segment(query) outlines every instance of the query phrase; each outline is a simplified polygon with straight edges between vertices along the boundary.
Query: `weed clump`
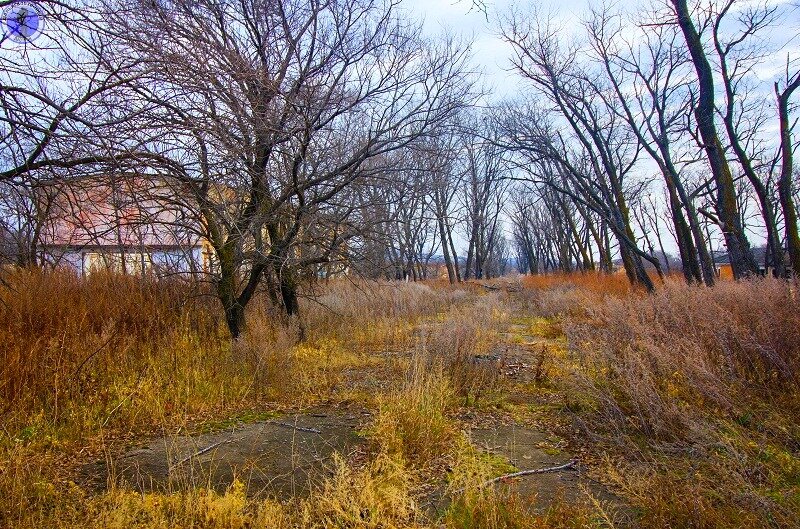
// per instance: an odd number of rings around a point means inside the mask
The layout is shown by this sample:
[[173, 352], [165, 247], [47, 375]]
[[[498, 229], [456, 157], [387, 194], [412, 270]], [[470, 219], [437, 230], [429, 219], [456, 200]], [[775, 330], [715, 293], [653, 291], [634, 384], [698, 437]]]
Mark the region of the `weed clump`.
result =
[[475, 315], [464, 311], [460, 311], [426, 333], [421, 344], [426, 360], [442, 367], [456, 395], [463, 399], [464, 404], [474, 404], [482, 400], [490, 398], [503, 390], [498, 349], [500, 340], [492, 325], [491, 315]]
[[377, 412], [370, 431], [370, 435], [379, 450], [395, 457], [399, 457], [413, 467], [424, 467], [435, 459], [449, 452], [457, 431], [454, 422], [448, 415], [448, 410], [454, 405], [455, 397], [451, 383], [445, 375], [441, 365], [435, 365], [419, 356], [412, 358], [410, 369], [401, 387], [377, 398]]

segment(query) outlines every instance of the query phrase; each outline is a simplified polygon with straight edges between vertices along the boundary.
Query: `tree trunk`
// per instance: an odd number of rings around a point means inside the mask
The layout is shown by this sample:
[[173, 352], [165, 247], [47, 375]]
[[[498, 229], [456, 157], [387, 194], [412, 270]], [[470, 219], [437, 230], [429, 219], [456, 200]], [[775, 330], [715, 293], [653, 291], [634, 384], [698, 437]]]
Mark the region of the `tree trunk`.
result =
[[665, 175], [665, 179], [668, 187], [670, 208], [677, 239], [678, 247], [683, 269], [683, 273], [687, 283], [702, 282], [703, 278], [699, 263], [695, 246], [692, 240], [692, 233], [683, 214], [683, 210], [680, 203], [675, 184], [669, 175]]
[[472, 276], [472, 270], [474, 254], [475, 244], [475, 238], [477, 230], [473, 225], [473, 230], [470, 238], [464, 272], [464, 279], [469, 280]]
[[800, 275], [800, 236], [798, 232], [798, 223], [797, 212], [792, 194], [793, 150], [788, 111], [789, 96], [800, 84], [800, 73], [795, 79], [783, 92], [779, 92], [777, 82], [775, 88], [778, 99], [780, 126], [782, 165], [781, 163], [781, 172], [778, 184], [779, 198], [784, 218], [784, 228], [787, 247], [793, 275]]
[[728, 113], [723, 120], [734, 151], [744, 172], [756, 193], [767, 233], [767, 255], [771, 255], [776, 272], [780, 276], [784, 275], [783, 253], [780, 248], [780, 238], [778, 234], [777, 222], [772, 201], [766, 187], [758, 177], [746, 152], [740, 144], [733, 121], [733, 96], [731, 91]]
[[582, 243], [580, 235], [578, 232], [574, 217], [568, 212], [566, 206], [562, 201], [558, 201], [561, 203], [562, 211], [565, 216], [575, 243], [577, 251], [580, 255], [580, 262], [576, 257], [576, 261], [580, 265], [582, 260], [582, 266], [584, 270], [589, 269], [590, 265], [590, 260], [585, 247]]
[[280, 285], [281, 298], [285, 312], [289, 316], [294, 316], [299, 315], [299, 302], [296, 287], [292, 281], [282, 278]]
[[709, 251], [707, 243], [711, 239], [704, 237], [696, 209], [680, 180], [676, 177], [674, 181], [676, 190], [686, 210], [690, 229], [694, 240], [704, 284], [707, 286], [713, 286], [716, 279], [715, 264]]
[[243, 307], [235, 300], [225, 307], [225, 319], [231, 336], [233, 340], [239, 340], [244, 329], [245, 325], [244, 307]]
[[669, 274], [671, 273], [671, 267], [670, 260], [665, 250], [665, 249], [662, 237], [657, 225], [657, 219], [656, 221], [656, 225], [654, 225], [656, 239], [658, 243], [660, 250], [661, 254], [664, 258], [666, 267], [666, 273]]
[[441, 246], [450, 284], [456, 283], [457, 279], [450, 253], [444, 219], [440, 217], [437, 221], [439, 227], [440, 235], [442, 243]]
[[715, 100], [713, 73], [703, 48], [703, 44], [691, 18], [686, 0], [672, 0], [677, 12], [678, 22], [687, 44], [698, 78], [699, 89], [698, 102], [695, 114], [702, 139], [717, 190], [716, 207], [731, 262], [734, 278], [738, 279], [757, 273], [757, 268], [749, 244], [741, 226], [733, 180], [715, 125]]
[[217, 251], [217, 255], [220, 269], [220, 275], [217, 285], [217, 294], [223, 306], [225, 314], [225, 320], [232, 339], [237, 340], [240, 338], [245, 326], [245, 318], [244, 307], [239, 301], [236, 295], [236, 273], [232, 255], [229, 248], [223, 247], [221, 251]]
[[460, 266], [458, 258], [458, 254], [456, 252], [450, 228], [447, 225], [447, 230], [448, 240], [450, 247], [451, 253], [453, 260], [453, 265], [457, 282], [461, 282], [461, 277]]

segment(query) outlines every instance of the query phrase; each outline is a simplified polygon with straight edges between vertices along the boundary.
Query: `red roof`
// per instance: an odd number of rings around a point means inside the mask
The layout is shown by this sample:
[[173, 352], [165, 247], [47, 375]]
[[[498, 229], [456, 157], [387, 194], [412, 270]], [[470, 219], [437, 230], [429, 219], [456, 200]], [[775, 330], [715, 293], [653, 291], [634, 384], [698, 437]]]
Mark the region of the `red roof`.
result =
[[42, 236], [42, 246], [111, 246], [137, 248], [153, 246], [195, 246], [199, 243], [198, 224], [189, 209], [170, 187], [139, 178], [122, 178], [120, 179], [86, 180], [64, 184], [58, 188], [50, 187], [40, 193], [40, 199], [45, 208], [50, 197], [49, 212]]

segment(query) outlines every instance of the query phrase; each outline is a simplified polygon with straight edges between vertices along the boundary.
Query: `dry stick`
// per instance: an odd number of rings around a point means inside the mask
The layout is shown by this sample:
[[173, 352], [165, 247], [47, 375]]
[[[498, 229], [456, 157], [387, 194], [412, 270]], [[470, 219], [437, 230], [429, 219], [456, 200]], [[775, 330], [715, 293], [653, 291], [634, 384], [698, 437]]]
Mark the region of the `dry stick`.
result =
[[[577, 464], [577, 460], [572, 460], [564, 464], [558, 466], [535, 469], [521, 471], [500, 476], [486, 481], [477, 486], [479, 488], [483, 488], [487, 486], [503, 480], [516, 478], [530, 475], [561, 471], [571, 469]], [[453, 492], [454, 495], [462, 492], [466, 489], [464, 487]]]
[[527, 470], [517, 472], [504, 475], [491, 479], [480, 484], [478, 488], [482, 488], [497, 482], [509, 479], [530, 475], [554, 472], [571, 469], [577, 464], [577, 460], [572, 460], [564, 464], [558, 466]]
[[116, 326], [113, 331], [107, 339], [97, 348], [91, 353], [82, 360], [75, 370], [73, 374], [73, 379], [75, 379], [87, 362], [91, 359], [110, 343], [110, 341], [117, 335], [118, 329]]
[[131, 392], [111, 410], [103, 422], [101, 428], [105, 427], [115, 412], [119, 409], [140, 390], [144, 379], [146, 368], [141, 371], [137, 380], [137, 384]]
[[312, 428], [302, 427], [282, 422], [272, 420], [268, 420], [267, 423], [304, 432], [320, 434], [323, 432], [318, 429]]
[[235, 441], [233, 439], [230, 438], [217, 442], [202, 449], [180, 460], [173, 464], [171, 468], [174, 468], [190, 460], [206, 453], [224, 444]]

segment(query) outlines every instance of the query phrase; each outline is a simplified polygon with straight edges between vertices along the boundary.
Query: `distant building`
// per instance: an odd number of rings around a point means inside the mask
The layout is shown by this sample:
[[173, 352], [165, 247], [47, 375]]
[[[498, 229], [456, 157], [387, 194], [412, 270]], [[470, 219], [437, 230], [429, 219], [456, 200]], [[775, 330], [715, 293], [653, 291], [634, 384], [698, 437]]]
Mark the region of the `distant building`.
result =
[[7, 226], [0, 222], [0, 267], [14, 267], [19, 261], [19, 257], [20, 251], [18, 241], [14, 234]]
[[[717, 251], [713, 253], [713, 258], [716, 270], [717, 277], [721, 279], [728, 279], [732, 280], [734, 277], [729, 254], [725, 251]], [[769, 262], [769, 255], [765, 246], [761, 246], [752, 248], [752, 253], [759, 269], [759, 275], [765, 276], [769, 275], [773, 275], [774, 269], [773, 264]]]
[[[663, 273], [679, 271], [682, 271], [683, 264], [680, 259], [670, 254], [663, 254], [659, 252], [654, 256], [657, 258]], [[625, 274], [626, 272], [622, 258], [617, 258], [612, 261], [612, 272], [618, 274]], [[647, 273], [656, 274], [656, 269], [652, 262], [642, 258], [642, 264]]]
[[139, 178], [122, 178], [118, 180], [86, 180], [65, 185], [55, 193], [48, 193], [52, 197], [46, 207], [47, 214], [43, 224], [39, 248], [43, 262], [56, 266], [71, 267], [82, 276], [97, 270], [110, 270], [134, 275], [184, 273], [196, 273], [210, 270], [212, 250], [203, 236], [195, 216], [172, 196], [173, 191], [166, 186]]

